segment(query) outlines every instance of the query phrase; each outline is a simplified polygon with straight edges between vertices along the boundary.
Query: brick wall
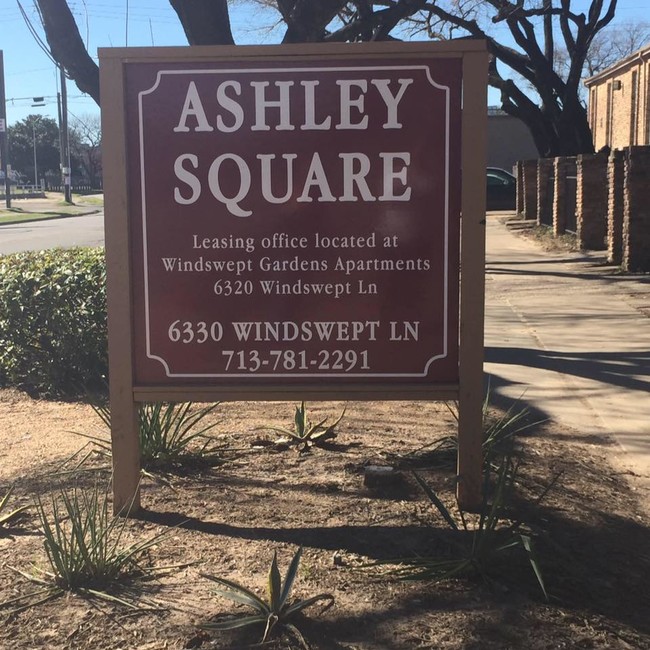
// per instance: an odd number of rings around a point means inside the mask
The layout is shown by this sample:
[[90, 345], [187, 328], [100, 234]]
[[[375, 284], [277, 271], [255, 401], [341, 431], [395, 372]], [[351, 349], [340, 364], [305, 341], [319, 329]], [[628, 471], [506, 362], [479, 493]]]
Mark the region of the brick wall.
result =
[[577, 224], [576, 233], [579, 247], [582, 249], [601, 250], [606, 248], [607, 224], [608, 185], [607, 181], [608, 159], [607, 154], [601, 154], [588, 155], [584, 154], [577, 157]]
[[622, 234], [623, 243], [622, 266], [627, 272], [650, 271], [650, 147], [631, 147], [625, 150], [624, 161], [625, 176], [624, 181], [624, 210]]
[[[517, 211], [527, 219], [535, 219], [539, 223], [547, 202], [552, 202], [553, 231], [556, 236], [568, 231], [575, 231], [580, 249], [607, 250], [609, 263], [622, 265], [623, 270], [631, 272], [650, 271], [650, 146], [638, 146], [606, 153], [521, 162], [517, 163]], [[548, 179], [553, 175], [552, 189]]]
[[623, 249], [622, 239], [624, 206], [624, 177], [625, 171], [623, 150], [613, 150], [610, 155], [608, 162], [608, 197], [607, 228], [608, 262], [612, 264], [620, 265], [622, 261]]

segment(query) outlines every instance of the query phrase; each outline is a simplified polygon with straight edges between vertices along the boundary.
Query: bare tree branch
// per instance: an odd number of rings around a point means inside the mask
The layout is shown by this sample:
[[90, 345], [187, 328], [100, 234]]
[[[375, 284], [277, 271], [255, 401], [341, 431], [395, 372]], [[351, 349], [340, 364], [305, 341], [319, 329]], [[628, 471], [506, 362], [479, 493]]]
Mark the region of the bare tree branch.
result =
[[[500, 90], [504, 110], [523, 119], [532, 132], [541, 155], [572, 154], [593, 151], [593, 146], [585, 109], [580, 100], [580, 83], [589, 49], [596, 35], [612, 21], [618, 0], [593, 0], [588, 8], [588, 17], [572, 9], [570, 0], [477, 0], [464, 6], [460, 0], [430, 0], [425, 7], [429, 14], [428, 20], [458, 27], [474, 36], [484, 36], [495, 62], [489, 77], [489, 84]], [[494, 38], [481, 26], [486, 8], [494, 11], [490, 22], [506, 24], [517, 48], [508, 47]], [[496, 61], [501, 61], [526, 80], [542, 101], [537, 107], [513, 79], [504, 79], [496, 70]], [[568, 52], [566, 74], [562, 76], [556, 66], [556, 50]], [[565, 48], [557, 45], [558, 32], [562, 36]], [[554, 29], [554, 22], [559, 23], [559, 32]]]

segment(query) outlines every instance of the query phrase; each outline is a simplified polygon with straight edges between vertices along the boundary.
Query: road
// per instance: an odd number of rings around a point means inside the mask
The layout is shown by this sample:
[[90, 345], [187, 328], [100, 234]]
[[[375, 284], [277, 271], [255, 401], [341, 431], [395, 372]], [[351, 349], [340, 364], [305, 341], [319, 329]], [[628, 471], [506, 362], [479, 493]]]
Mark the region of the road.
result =
[[101, 212], [96, 214], [38, 221], [20, 224], [0, 225], [0, 254], [6, 254], [24, 251], [29, 251], [60, 247], [86, 246], [90, 247], [104, 245], [104, 214]]

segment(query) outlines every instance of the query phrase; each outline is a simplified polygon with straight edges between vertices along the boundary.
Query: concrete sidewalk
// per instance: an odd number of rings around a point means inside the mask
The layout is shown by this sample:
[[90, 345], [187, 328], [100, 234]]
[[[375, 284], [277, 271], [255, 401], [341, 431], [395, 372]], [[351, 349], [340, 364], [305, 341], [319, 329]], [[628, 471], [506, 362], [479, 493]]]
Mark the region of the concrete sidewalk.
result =
[[[508, 229], [504, 218], [491, 214], [487, 220], [486, 333], [486, 372], [492, 376], [491, 385], [497, 394], [514, 400], [524, 395], [523, 401], [550, 419], [571, 427], [586, 441], [615, 437], [620, 451], [613, 460], [621, 470], [629, 469], [642, 480], [644, 492], [650, 483], [650, 276], [625, 276], [604, 265], [602, 255], [544, 251], [540, 245]], [[650, 492], [643, 495], [646, 504], [650, 499]]]

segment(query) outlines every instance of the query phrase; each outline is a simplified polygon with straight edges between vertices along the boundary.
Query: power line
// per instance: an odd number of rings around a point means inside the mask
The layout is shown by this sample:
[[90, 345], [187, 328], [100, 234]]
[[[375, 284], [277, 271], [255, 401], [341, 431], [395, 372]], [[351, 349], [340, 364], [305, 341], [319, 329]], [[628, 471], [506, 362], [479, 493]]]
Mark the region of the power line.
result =
[[19, 0], [16, 0], [24, 20], [28, 29], [36, 41], [40, 48], [52, 62], [55, 66], [59, 67], [57, 63], [53, 57], [49, 49], [38, 34], [33, 26]]

